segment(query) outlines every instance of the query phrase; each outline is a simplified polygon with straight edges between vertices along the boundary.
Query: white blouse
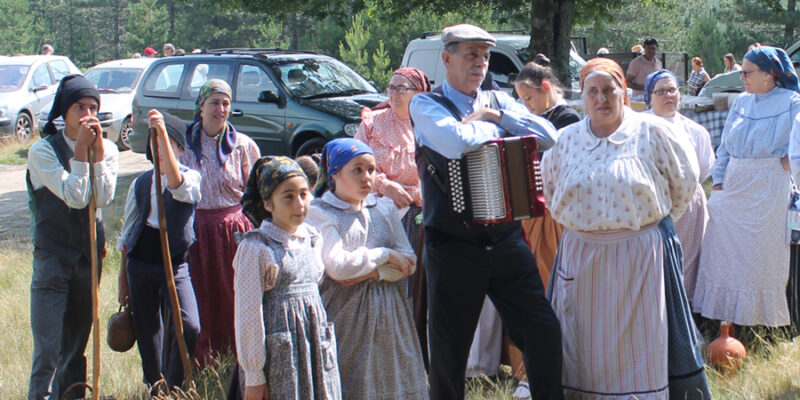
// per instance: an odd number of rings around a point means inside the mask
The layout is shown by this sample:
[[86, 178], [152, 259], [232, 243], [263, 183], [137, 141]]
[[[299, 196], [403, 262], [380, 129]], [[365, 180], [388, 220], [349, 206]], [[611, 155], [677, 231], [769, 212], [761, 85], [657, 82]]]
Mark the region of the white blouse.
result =
[[591, 132], [590, 117], [564, 128], [555, 146], [543, 154], [542, 169], [547, 206], [556, 221], [573, 230], [588, 231], [638, 230], [643, 226], [656, 222], [670, 214], [675, 220], [680, 217], [690, 202], [698, 181], [699, 167], [691, 144], [685, 135], [676, 134], [667, 122], [651, 115], [637, 113], [626, 107], [621, 125], [614, 134], [600, 139]]
[[[276, 262], [274, 252], [265, 244], [259, 240], [245, 239], [239, 245], [233, 261], [234, 272], [235, 312], [235, 333], [237, 357], [245, 373], [246, 386], [257, 386], [266, 383], [263, 371], [266, 359], [266, 337], [262, 307], [264, 292], [274, 288], [280, 267]], [[284, 245], [287, 250], [297, 249], [310, 246], [312, 233], [317, 232], [315, 228], [305, 223], [299, 226], [296, 233], [290, 234], [265, 219], [259, 229], [272, 239]], [[324, 269], [321, 258], [321, 251], [323, 240], [317, 240], [313, 247], [318, 262], [308, 266], [308, 273], [316, 276], [318, 282], [322, 280]]]
[[[661, 117], [674, 124], [675, 131], [679, 134], [685, 132], [695, 151], [698, 159], [699, 169], [698, 180], [700, 184], [710, 176], [710, 169], [716, 159], [710, 136], [706, 128], [678, 112], [674, 117], [670, 118]], [[645, 112], [654, 115], [651, 109]]]

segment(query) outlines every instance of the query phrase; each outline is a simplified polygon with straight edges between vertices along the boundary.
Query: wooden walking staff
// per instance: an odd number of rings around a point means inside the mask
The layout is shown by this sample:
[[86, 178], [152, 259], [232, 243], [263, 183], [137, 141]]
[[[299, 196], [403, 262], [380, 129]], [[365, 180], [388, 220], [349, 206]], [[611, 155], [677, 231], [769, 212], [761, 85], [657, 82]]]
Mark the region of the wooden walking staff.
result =
[[162, 256], [167, 286], [172, 307], [172, 313], [177, 339], [180, 354], [184, 371], [186, 387], [191, 389], [193, 386], [192, 369], [185, 341], [181, 316], [180, 306], [174, 279], [168, 240], [161, 181], [161, 173], [157, 135], [155, 128], [150, 128], [151, 150], [155, 172], [154, 180], [156, 185], [158, 216]]
[[[90, 191], [89, 208], [88, 212], [89, 216], [89, 227], [91, 278], [92, 318], [93, 346], [93, 356], [92, 395], [94, 399], [100, 399], [100, 394], [99, 381], [101, 364], [100, 361], [100, 333], [99, 310], [98, 294], [99, 278], [98, 254], [97, 243], [96, 209], [95, 179], [93, 166], [94, 162], [94, 153], [91, 144], [87, 150], [87, 157], [89, 161], [89, 177]], [[95, 140], [102, 140], [102, 136], [98, 136]]]

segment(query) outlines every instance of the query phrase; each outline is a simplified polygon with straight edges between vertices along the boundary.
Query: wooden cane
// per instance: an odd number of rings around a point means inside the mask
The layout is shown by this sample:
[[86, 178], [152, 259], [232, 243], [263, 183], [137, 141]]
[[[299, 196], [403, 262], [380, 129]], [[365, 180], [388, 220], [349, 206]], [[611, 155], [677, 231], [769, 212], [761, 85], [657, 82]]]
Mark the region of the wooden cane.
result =
[[[100, 332], [98, 290], [99, 283], [98, 264], [97, 234], [96, 227], [96, 203], [94, 165], [94, 153], [91, 144], [87, 150], [87, 154], [89, 163], [89, 177], [90, 191], [89, 208], [88, 212], [89, 216], [89, 228], [91, 279], [92, 315], [93, 347], [93, 379], [92, 394], [94, 399], [100, 399], [100, 394], [99, 381], [101, 364], [100, 363]], [[95, 140], [103, 140], [99, 138]]]
[[156, 195], [158, 211], [158, 216], [162, 253], [162, 257], [167, 285], [172, 307], [173, 322], [175, 326], [176, 335], [183, 366], [187, 390], [194, 386], [192, 375], [192, 369], [188, 354], [187, 346], [185, 342], [179, 301], [174, 279], [168, 240], [161, 181], [161, 172], [156, 128], [150, 128], [151, 150], [155, 171], [153, 179], [156, 185]]

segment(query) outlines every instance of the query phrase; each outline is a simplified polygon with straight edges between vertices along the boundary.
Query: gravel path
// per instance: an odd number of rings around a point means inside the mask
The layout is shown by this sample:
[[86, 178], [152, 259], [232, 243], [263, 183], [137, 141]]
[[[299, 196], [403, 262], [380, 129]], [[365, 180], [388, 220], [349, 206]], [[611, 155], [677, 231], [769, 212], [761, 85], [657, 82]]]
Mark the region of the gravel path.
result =
[[[26, 184], [26, 165], [0, 165], [0, 238], [5, 238], [13, 236], [27, 239], [30, 225], [30, 212], [28, 206], [28, 198]], [[147, 169], [151, 168], [151, 164], [146, 160], [145, 155], [129, 151], [120, 152], [119, 162], [120, 166], [119, 177], [136, 174]], [[124, 194], [117, 193], [117, 197]]]

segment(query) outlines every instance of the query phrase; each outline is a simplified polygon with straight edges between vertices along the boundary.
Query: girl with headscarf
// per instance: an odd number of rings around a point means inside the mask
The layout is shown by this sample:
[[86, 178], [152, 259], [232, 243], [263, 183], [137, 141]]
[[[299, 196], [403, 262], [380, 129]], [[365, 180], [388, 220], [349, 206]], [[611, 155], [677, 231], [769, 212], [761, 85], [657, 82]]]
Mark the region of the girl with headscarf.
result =
[[699, 352], [695, 345], [694, 331], [680, 278], [680, 246], [675, 237], [670, 216], [679, 217], [689, 204], [697, 182], [697, 162], [687, 138], [673, 134], [666, 122], [651, 116], [634, 112], [628, 106], [625, 81], [621, 68], [611, 59], [597, 58], [588, 62], [581, 71], [580, 80], [588, 117], [562, 130], [557, 145], [544, 153], [542, 169], [547, 206], [554, 219], [565, 226], [551, 278], [548, 296], [561, 324], [563, 339], [563, 384], [567, 398], [638, 398], [642, 399], [695, 398], [698, 391], [710, 398]]
[[742, 65], [741, 76], [746, 92], [738, 97], [729, 111], [711, 174], [714, 186], [708, 205], [710, 220], [702, 248], [698, 278], [693, 300], [695, 310], [707, 318], [726, 321], [745, 326], [763, 325], [773, 327], [789, 325], [790, 319], [786, 290], [789, 273], [790, 248], [785, 238], [788, 206], [791, 188], [788, 158], [790, 134], [793, 122], [800, 111], [800, 92], [797, 75], [790, 59], [781, 48], [756, 45], [746, 54]]
[[235, 272], [235, 312], [237, 359], [244, 372], [245, 399], [342, 399], [336, 356], [336, 345], [333, 325], [328, 323], [328, 318], [322, 303], [318, 285], [325, 274], [321, 254], [323, 240], [318, 230], [305, 222], [312, 196], [305, 173], [296, 162], [287, 157], [266, 156], [257, 160], [252, 169], [242, 200], [243, 212], [257, 228], [244, 235], [233, 261]]
[[[405, 67], [395, 70], [387, 88], [389, 100], [376, 106], [374, 110], [364, 109], [361, 114], [361, 124], [354, 138], [363, 141], [374, 151], [377, 164], [377, 172], [373, 191], [381, 196], [391, 199], [402, 214], [402, 221], [406, 234], [418, 260], [421, 260], [423, 225], [416, 218], [422, 213], [422, 202], [415, 158], [415, 137], [409, 114], [409, 104], [414, 94], [431, 91], [431, 84], [424, 72], [412, 67]], [[427, 288], [424, 268], [418, 264], [410, 285], [416, 329], [425, 360], [427, 360]]]
[[327, 276], [320, 289], [328, 316], [335, 323], [343, 399], [428, 399], [427, 382], [419, 343], [414, 330], [412, 315], [402, 278], [413, 273], [416, 259], [402, 226], [397, 208], [393, 200], [371, 194], [376, 172], [374, 152], [363, 142], [349, 138], [332, 140], [324, 147], [315, 196], [307, 220], [320, 230], [324, 238], [322, 252]]
[[651, 73], [646, 79], [644, 100], [650, 110], [646, 113], [654, 114], [670, 122], [676, 134], [685, 136], [692, 143], [699, 166], [698, 182], [695, 188], [692, 199], [682, 217], [675, 220], [675, 227], [683, 252], [683, 267], [684, 285], [688, 299], [691, 304], [695, 287], [700, 256], [700, 251], [708, 220], [706, 197], [702, 184], [710, 175], [710, 169], [715, 160], [715, 156], [708, 131], [702, 126], [682, 115], [678, 111], [680, 101], [679, 80], [672, 72], [664, 69]]
[[195, 105], [195, 118], [186, 131], [187, 149], [180, 156], [181, 163], [200, 172], [202, 176], [201, 190], [202, 198], [197, 206], [194, 225], [197, 241], [191, 246], [189, 256], [190, 272], [197, 299], [201, 325], [201, 333], [195, 353], [195, 360], [204, 365], [208, 357], [234, 350], [234, 326], [231, 316], [234, 312], [233, 271], [232, 261], [236, 251], [235, 232], [247, 232], [252, 226], [242, 212], [240, 202], [251, 168], [261, 154], [254, 141], [244, 134], [240, 134], [228, 120], [232, 95], [229, 85], [221, 79], [211, 79], [201, 87]]

